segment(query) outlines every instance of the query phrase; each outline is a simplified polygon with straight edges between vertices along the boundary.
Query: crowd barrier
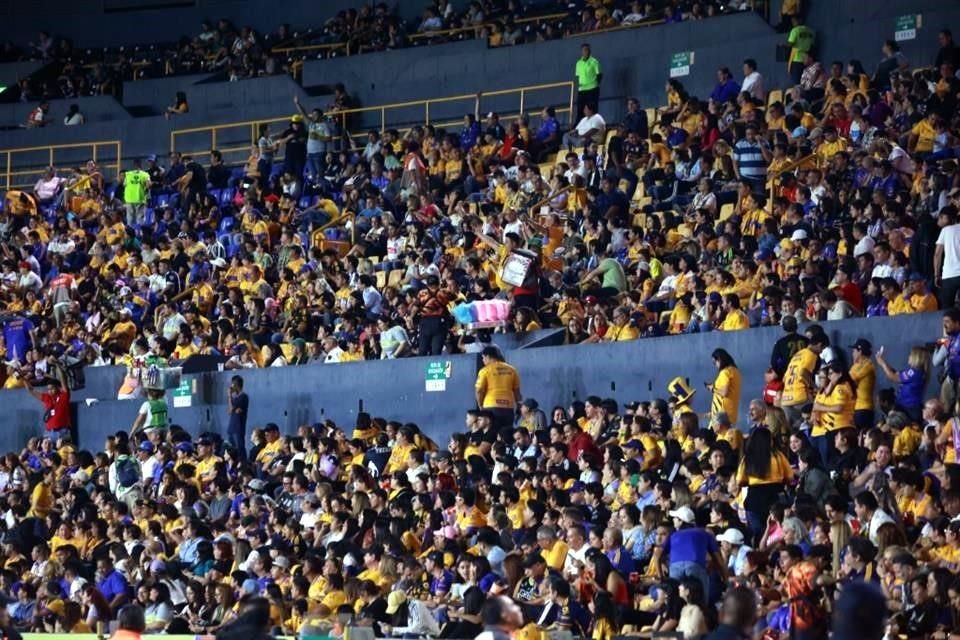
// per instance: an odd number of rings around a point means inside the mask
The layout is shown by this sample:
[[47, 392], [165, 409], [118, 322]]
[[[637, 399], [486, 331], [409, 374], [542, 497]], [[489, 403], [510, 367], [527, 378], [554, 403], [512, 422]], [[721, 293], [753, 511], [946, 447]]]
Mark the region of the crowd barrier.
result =
[[[204, 373], [186, 376], [183, 389], [167, 393], [171, 420], [194, 433], [209, 431], [225, 434], [227, 422], [227, 391], [231, 375], [242, 374], [250, 401], [248, 432], [270, 421], [279, 424], [282, 433], [293, 433], [299, 425], [332, 420], [350, 431], [360, 411], [418, 425], [433, 438], [442, 442], [452, 433], [462, 429], [464, 412], [475, 405], [474, 384], [480, 361], [478, 356], [462, 354], [394, 360]], [[783, 332], [774, 327], [726, 333], [718, 332], [593, 345], [535, 346], [556, 341], [556, 331], [529, 347], [506, 352], [507, 360], [520, 371], [523, 396], [536, 398], [544, 412], [594, 394], [624, 403], [666, 397], [666, 384], [675, 376], [684, 376], [697, 391], [693, 402], [695, 411], [708, 412], [710, 396], [702, 385], [716, 376], [709, 354], [716, 348], [724, 348], [733, 356], [744, 377], [740, 411], [742, 423], [750, 398], [759, 397], [773, 345]], [[858, 337], [870, 340], [876, 348], [884, 346], [890, 365], [903, 368], [912, 345], [932, 342], [941, 335], [942, 313], [823, 322], [833, 345], [849, 357], [849, 347]], [[112, 400], [124, 372], [117, 367], [87, 370], [88, 388], [74, 395], [75, 422], [80, 446], [94, 449], [101, 447], [106, 435], [131, 427], [141, 402]], [[0, 391], [0, 399], [5, 409], [0, 420], [0, 451], [20, 450], [29, 436], [42, 434], [42, 406], [24, 390]], [[877, 390], [892, 386], [878, 376]], [[90, 393], [92, 384], [101, 392], [99, 398]], [[927, 393], [934, 393], [935, 381], [931, 380]]]

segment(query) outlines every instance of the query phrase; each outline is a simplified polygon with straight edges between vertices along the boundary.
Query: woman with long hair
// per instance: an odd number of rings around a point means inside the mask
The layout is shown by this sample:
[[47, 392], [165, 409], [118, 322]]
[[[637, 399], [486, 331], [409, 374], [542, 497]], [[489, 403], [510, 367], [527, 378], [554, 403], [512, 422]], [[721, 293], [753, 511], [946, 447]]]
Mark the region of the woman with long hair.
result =
[[811, 433], [812, 443], [819, 453], [822, 461], [829, 464], [836, 455], [834, 444], [834, 433], [854, 426], [854, 411], [856, 399], [856, 385], [850, 377], [845, 366], [836, 358], [824, 368], [826, 376], [825, 385], [815, 396], [813, 408], [813, 427]]
[[754, 542], [763, 534], [767, 514], [787, 483], [793, 480], [793, 473], [787, 458], [774, 444], [771, 432], [766, 428], [760, 427], [754, 429], [744, 444], [744, 453], [733, 482], [738, 488], [747, 487], [747, 492], [744, 505]]
[[602, 590], [595, 592], [593, 597], [588, 603], [588, 608], [592, 615], [592, 627], [590, 631], [590, 640], [611, 640], [614, 636], [618, 635], [620, 630], [619, 613], [609, 592]]
[[712, 392], [711, 411], [711, 422], [715, 421], [719, 413], [725, 413], [730, 420], [730, 424], [737, 424], [741, 391], [741, 375], [732, 356], [724, 349], [718, 348], [713, 351], [711, 357], [718, 372], [713, 382], [706, 384], [707, 389]]
[[924, 399], [924, 390], [929, 379], [931, 370], [931, 356], [929, 350], [923, 346], [914, 346], [910, 351], [907, 363], [907, 367], [898, 371], [888, 364], [884, 356], [884, 348], [880, 347], [876, 354], [876, 361], [888, 379], [898, 385], [895, 406], [916, 421], [921, 420], [921, 410]]

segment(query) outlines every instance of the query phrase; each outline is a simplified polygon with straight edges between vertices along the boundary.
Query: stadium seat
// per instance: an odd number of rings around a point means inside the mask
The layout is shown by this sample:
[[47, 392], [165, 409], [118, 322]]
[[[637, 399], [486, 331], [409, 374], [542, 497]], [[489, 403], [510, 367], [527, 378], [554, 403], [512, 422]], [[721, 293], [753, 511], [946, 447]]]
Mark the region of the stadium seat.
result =
[[219, 200], [218, 201], [220, 206], [224, 207], [228, 206], [232, 202], [234, 194], [234, 189], [230, 188], [226, 188], [221, 191]]
[[767, 104], [768, 106], [776, 102], [783, 102], [783, 90], [779, 89], [774, 89], [769, 92], [767, 100]]
[[298, 207], [301, 209], [307, 209], [312, 205], [313, 199], [311, 196], [301, 196], [298, 202]]
[[405, 273], [405, 269], [395, 269], [391, 271], [390, 270], [387, 282], [387, 286], [398, 286], [403, 279]]
[[220, 233], [225, 233], [232, 232], [236, 225], [236, 219], [232, 216], [225, 216], [220, 222], [219, 229]]
[[171, 204], [171, 194], [165, 193], [161, 193], [156, 196], [155, 203], [155, 207], [160, 208]]
[[721, 206], [718, 221], [722, 222], [729, 218], [733, 215], [735, 207], [733, 203], [728, 203]]
[[386, 286], [387, 282], [387, 272], [381, 270], [381, 271], [376, 272], [376, 287], [381, 290]]

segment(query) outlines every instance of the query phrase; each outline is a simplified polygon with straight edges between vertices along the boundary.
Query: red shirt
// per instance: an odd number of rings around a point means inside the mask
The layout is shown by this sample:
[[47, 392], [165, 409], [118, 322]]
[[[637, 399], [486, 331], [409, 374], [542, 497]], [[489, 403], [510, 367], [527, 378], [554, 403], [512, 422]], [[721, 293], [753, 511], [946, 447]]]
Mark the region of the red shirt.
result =
[[574, 462], [576, 462], [580, 453], [585, 452], [598, 453], [597, 448], [590, 434], [581, 431], [572, 438], [568, 444], [568, 459]]
[[46, 431], [52, 431], [70, 428], [71, 424], [70, 407], [70, 395], [69, 390], [63, 389], [56, 394], [42, 393], [41, 400], [44, 406], [45, 412], [50, 412], [48, 419], [46, 421]]
[[862, 294], [858, 286], [852, 282], [848, 281], [842, 285], [835, 287], [834, 291], [838, 297], [843, 299], [858, 311], [862, 313], [864, 309], [864, 304]]

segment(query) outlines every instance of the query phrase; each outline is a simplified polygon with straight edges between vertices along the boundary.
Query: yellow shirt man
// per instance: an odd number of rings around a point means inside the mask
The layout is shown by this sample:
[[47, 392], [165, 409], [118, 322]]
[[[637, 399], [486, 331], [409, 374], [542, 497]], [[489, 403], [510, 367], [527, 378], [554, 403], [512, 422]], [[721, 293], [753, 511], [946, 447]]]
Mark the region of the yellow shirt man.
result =
[[627, 324], [618, 327], [612, 323], [607, 329], [604, 335], [604, 340], [610, 342], [635, 340], [639, 338], [639, 332], [637, 328]]
[[800, 350], [790, 360], [784, 378], [784, 388], [781, 401], [782, 406], [798, 406], [808, 403], [812, 398], [812, 381], [813, 373], [819, 358], [818, 354], [807, 347]]
[[487, 363], [478, 373], [475, 388], [479, 405], [483, 408], [513, 409], [519, 399], [520, 389], [520, 381], [519, 376], [514, 368], [505, 362], [484, 356]]

